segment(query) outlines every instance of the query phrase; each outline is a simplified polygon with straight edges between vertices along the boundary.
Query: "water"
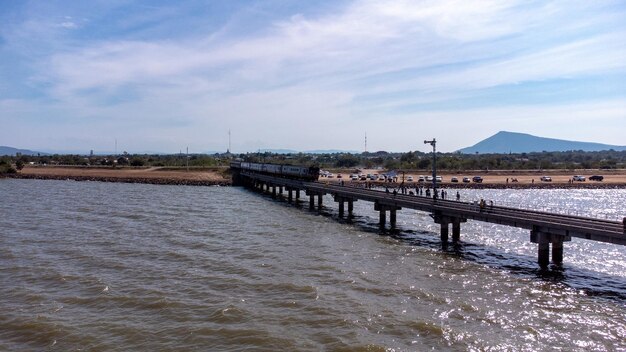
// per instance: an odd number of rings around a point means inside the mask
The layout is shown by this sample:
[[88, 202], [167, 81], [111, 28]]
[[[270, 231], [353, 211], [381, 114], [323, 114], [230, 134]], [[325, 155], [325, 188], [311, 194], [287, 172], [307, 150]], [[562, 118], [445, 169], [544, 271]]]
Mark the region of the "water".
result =
[[[183, 350], [260, 351], [290, 350], [307, 351], [524, 350], [611, 351], [626, 350], [626, 247], [574, 239], [566, 243], [564, 265], [540, 271], [536, 263], [536, 245], [529, 242], [529, 234], [524, 230], [471, 221], [462, 225], [462, 243], [442, 251], [437, 233], [438, 227], [427, 214], [408, 209], [398, 212], [398, 232], [379, 234], [372, 203], [356, 201], [354, 223], [336, 220], [337, 205], [327, 196], [324, 212], [312, 212], [238, 188], [167, 186], [66, 181], [0, 180], [0, 350], [19, 351], [129, 351]], [[626, 190], [462, 190], [463, 199], [482, 198], [564, 209], [626, 215]]]

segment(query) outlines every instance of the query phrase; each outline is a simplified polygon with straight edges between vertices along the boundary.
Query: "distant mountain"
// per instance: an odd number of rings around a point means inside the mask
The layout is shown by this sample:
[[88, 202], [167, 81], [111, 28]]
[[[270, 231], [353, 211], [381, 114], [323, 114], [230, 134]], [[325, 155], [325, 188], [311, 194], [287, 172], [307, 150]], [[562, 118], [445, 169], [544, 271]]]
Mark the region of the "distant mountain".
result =
[[0, 146], [0, 156], [14, 156], [18, 153], [25, 155], [49, 155], [46, 153], [28, 150], [26, 149], [19, 149], [11, 147], [5, 146]]
[[515, 153], [551, 151], [569, 151], [573, 150], [592, 151], [599, 151], [612, 149], [618, 151], [626, 150], [626, 146], [619, 146], [587, 142], [571, 141], [558, 139], [539, 137], [528, 134], [503, 131], [501, 131], [496, 134], [470, 147], [461, 149], [458, 151], [465, 154], [482, 153]]

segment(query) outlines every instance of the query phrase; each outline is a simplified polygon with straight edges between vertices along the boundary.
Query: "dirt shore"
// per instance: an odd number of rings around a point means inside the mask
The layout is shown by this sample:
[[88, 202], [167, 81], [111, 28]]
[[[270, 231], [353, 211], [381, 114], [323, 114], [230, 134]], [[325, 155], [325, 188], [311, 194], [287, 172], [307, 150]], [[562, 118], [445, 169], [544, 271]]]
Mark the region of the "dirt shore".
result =
[[153, 167], [154, 168], [119, 168], [67, 167], [57, 167], [53, 166], [37, 167], [27, 166], [16, 174], [9, 176], [11, 177], [27, 179], [53, 179], [64, 180], [69, 179], [79, 181], [121, 182], [132, 183], [166, 184], [181, 185], [200, 185], [204, 186], [219, 185], [231, 185], [230, 175], [226, 172], [227, 168], [201, 169], [191, 169], [187, 172], [186, 169], [173, 169]]

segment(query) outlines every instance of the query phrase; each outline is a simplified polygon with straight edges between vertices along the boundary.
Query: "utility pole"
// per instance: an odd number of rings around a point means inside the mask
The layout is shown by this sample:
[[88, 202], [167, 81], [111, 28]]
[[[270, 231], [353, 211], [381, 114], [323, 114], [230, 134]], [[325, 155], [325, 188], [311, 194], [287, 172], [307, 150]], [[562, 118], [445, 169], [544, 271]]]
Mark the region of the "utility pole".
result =
[[433, 187], [433, 198], [435, 199], [437, 198], [436, 183], [436, 140], [434, 137], [431, 141], [425, 140], [424, 139], [424, 144], [431, 144], [433, 148], [433, 165], [432, 169]]

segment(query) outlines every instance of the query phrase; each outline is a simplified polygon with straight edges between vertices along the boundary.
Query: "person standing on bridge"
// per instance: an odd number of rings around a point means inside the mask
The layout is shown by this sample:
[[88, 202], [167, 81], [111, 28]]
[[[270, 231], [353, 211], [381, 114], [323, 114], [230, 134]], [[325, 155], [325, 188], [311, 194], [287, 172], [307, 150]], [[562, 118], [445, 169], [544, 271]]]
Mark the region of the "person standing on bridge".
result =
[[460, 194], [458, 190], [456, 193], [456, 200], [459, 201], [460, 201]]

